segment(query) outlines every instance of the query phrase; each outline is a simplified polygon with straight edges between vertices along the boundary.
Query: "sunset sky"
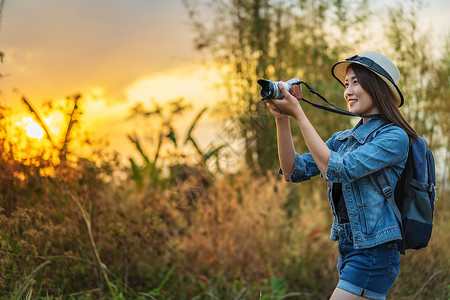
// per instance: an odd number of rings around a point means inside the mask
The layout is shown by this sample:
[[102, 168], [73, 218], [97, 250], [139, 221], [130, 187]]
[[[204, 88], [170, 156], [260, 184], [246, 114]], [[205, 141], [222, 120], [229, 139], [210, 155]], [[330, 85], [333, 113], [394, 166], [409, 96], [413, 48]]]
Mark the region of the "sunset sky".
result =
[[[110, 139], [112, 147], [119, 150], [126, 156], [134, 152], [132, 145], [126, 140], [126, 133], [133, 130], [132, 124], [124, 120], [130, 109], [138, 100], [150, 104], [150, 98], [161, 103], [181, 97], [196, 105], [191, 115], [205, 104], [212, 106], [224, 97], [224, 93], [216, 88], [219, 81], [217, 72], [202, 63], [202, 57], [194, 50], [192, 40], [194, 36], [188, 24], [187, 14], [180, 0], [131, 0], [127, 1], [111, 0], [85, 0], [71, 1], [49, 0], [5, 0], [0, 29], [0, 51], [6, 54], [0, 68], [0, 74], [6, 75], [0, 81], [0, 102], [10, 107], [19, 114], [25, 111], [20, 99], [23, 94], [37, 106], [47, 99], [61, 99], [75, 92], [81, 92], [84, 96], [85, 121], [89, 130]], [[422, 11], [420, 16], [422, 24], [442, 35], [450, 31], [450, 0], [431, 0], [428, 7]], [[216, 139], [218, 127], [211, 118], [205, 118], [197, 133], [205, 146]]]

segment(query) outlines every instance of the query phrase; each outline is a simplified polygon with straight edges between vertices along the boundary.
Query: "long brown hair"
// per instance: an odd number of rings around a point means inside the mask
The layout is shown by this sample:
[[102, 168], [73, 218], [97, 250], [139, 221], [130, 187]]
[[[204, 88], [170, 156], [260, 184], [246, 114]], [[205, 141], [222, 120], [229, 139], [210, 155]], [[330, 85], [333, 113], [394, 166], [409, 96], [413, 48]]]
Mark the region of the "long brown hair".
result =
[[377, 75], [363, 66], [356, 64], [350, 64], [348, 69], [351, 68], [354, 72], [363, 89], [372, 97], [374, 103], [381, 115], [382, 119], [389, 121], [403, 129], [409, 136], [410, 143], [412, 143], [418, 138], [418, 134], [416, 132], [408, 123], [404, 118], [397, 106], [394, 96], [386, 83]]

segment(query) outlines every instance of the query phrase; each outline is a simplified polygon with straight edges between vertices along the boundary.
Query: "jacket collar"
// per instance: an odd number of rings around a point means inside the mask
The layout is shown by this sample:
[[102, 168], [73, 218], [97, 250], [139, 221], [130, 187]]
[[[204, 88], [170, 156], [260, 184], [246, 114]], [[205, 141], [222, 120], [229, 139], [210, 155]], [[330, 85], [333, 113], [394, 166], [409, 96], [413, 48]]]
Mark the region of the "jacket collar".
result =
[[348, 138], [349, 136], [353, 136], [359, 143], [364, 144], [366, 140], [371, 134], [382, 126], [389, 123], [390, 122], [382, 119], [373, 119], [366, 121], [368, 122], [363, 123], [363, 119], [361, 119], [353, 129], [344, 131], [335, 138], [339, 140], [344, 140]]

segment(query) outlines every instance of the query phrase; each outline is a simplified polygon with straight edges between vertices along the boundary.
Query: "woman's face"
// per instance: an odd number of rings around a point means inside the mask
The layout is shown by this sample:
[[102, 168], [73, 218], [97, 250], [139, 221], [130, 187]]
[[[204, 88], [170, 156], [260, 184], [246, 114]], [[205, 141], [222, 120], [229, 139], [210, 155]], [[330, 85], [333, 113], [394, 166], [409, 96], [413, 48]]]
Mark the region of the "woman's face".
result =
[[351, 68], [348, 68], [345, 80], [345, 87], [344, 96], [348, 104], [349, 111], [353, 113], [363, 115], [378, 114], [379, 112], [377, 108], [374, 104], [373, 100], [369, 93], [365, 91], [358, 81], [354, 72]]

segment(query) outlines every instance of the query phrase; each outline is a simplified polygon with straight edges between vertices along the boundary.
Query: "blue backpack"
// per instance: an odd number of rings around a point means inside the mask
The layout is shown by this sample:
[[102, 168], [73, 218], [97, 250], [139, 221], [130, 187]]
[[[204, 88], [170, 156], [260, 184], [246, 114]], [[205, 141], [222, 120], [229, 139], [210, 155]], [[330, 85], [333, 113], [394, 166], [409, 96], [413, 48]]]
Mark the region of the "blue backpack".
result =
[[[385, 196], [395, 215], [401, 229], [403, 238], [399, 243], [399, 250], [401, 254], [405, 254], [405, 250], [410, 249], [420, 249], [427, 246], [431, 237], [435, 202], [437, 198], [435, 174], [435, 164], [433, 155], [424, 138], [420, 137], [413, 143], [409, 147], [409, 151], [407, 163], [393, 192], [384, 168], [370, 175], [371, 179], [379, 188]], [[342, 141], [336, 141], [333, 149], [338, 149]], [[367, 141], [371, 141], [375, 135], [371, 135]]]
[[[405, 250], [410, 249], [420, 249], [427, 246], [431, 236], [433, 224], [434, 207], [437, 200], [437, 196], [435, 174], [435, 164], [433, 155], [430, 149], [428, 149], [426, 140], [420, 136], [409, 148], [408, 158], [403, 171], [394, 191], [391, 189], [388, 179], [384, 170], [380, 170], [371, 175], [377, 185], [383, 192], [387, 200], [394, 212], [401, 229], [403, 238], [399, 245], [399, 249], [400, 253], [405, 254]], [[394, 192], [394, 197], [392, 197], [392, 192]]]

